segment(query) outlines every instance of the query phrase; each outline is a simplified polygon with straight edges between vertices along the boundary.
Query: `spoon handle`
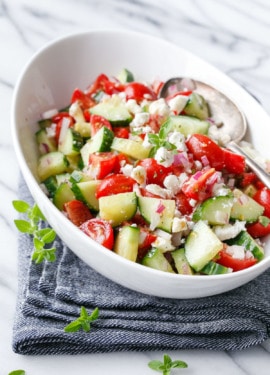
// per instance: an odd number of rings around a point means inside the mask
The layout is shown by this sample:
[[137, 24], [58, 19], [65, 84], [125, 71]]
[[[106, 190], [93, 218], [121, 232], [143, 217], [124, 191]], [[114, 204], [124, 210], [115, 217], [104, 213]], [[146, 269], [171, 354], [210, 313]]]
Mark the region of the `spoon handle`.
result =
[[230, 142], [226, 147], [230, 149], [232, 151], [245, 157], [246, 163], [247, 165], [257, 176], [266, 186], [266, 187], [270, 189], [270, 174], [268, 173], [256, 162], [239, 146], [234, 142]]

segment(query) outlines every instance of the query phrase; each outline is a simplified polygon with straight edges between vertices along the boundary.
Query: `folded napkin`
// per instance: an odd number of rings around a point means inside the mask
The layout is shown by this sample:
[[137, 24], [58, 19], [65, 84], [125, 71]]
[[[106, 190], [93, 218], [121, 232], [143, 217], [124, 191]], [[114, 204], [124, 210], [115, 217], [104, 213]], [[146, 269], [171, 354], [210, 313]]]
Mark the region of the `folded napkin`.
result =
[[[183, 300], [159, 298], [138, 293], [127, 289], [100, 275], [82, 261], [58, 239], [55, 244], [57, 248], [57, 260], [53, 263], [36, 264], [31, 262], [32, 240], [30, 236], [24, 234], [19, 236], [19, 272], [18, 295], [13, 334], [13, 349], [16, 353], [27, 354], [72, 354], [121, 351], [167, 350], [199, 348], [218, 350], [237, 350], [261, 343], [269, 337], [270, 329], [270, 270], [246, 285], [224, 294], [205, 298]], [[89, 314], [95, 307], [99, 307], [99, 318], [92, 323], [90, 332], [64, 333], [64, 327], [79, 316], [81, 306], [85, 306]], [[23, 180], [20, 184], [20, 198], [32, 204], [32, 198]]]

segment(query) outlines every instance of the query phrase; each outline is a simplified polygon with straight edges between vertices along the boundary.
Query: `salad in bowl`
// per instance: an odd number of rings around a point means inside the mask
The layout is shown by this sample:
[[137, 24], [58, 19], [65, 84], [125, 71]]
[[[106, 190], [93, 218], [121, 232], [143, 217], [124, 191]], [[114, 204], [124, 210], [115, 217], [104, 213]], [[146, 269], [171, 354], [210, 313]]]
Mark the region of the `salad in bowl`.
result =
[[[207, 100], [188, 86], [163, 98], [158, 97], [164, 81], [178, 75], [205, 81], [232, 98], [241, 108], [246, 115], [250, 131], [248, 140], [263, 154], [267, 152], [267, 142], [260, 136], [260, 129], [269, 117], [253, 98], [225, 75], [190, 53], [162, 40], [137, 33], [97, 31], [68, 36], [52, 43], [36, 54], [23, 71], [15, 90], [12, 115], [14, 144], [25, 180], [34, 198], [47, 220], [64, 242], [85, 262], [109, 279], [134, 290], [166, 298], [196, 298], [220, 293], [237, 287], [253, 279], [269, 267], [269, 192], [255, 174], [248, 169], [244, 158], [225, 148], [217, 136], [216, 127]], [[154, 52], [156, 60], [154, 65], [152, 58]]]

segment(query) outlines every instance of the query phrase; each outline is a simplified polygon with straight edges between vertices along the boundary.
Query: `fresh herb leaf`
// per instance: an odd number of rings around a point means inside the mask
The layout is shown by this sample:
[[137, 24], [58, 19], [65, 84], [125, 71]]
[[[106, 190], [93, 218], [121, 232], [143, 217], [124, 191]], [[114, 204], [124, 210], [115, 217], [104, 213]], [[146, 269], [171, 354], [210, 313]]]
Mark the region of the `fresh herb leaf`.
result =
[[33, 236], [33, 240], [34, 250], [32, 256], [32, 260], [36, 262], [36, 263], [40, 263], [45, 260], [52, 262], [55, 261], [56, 257], [55, 253], [57, 248], [53, 247], [49, 248], [48, 245], [52, 243], [55, 240], [56, 234], [54, 230], [50, 228], [44, 228], [40, 229], [40, 221], [47, 221], [37, 205], [38, 204], [34, 204], [32, 208], [27, 202], [20, 200], [12, 201], [14, 209], [18, 212], [26, 215], [28, 220], [19, 219], [14, 221], [15, 224], [18, 230], [23, 233], [27, 233]]
[[85, 331], [85, 332], [89, 332], [91, 328], [91, 323], [99, 318], [99, 309], [95, 308], [91, 314], [89, 315], [85, 307], [83, 306], [82, 305], [79, 318], [67, 325], [64, 329], [65, 332], [76, 332], [80, 330], [81, 329]]
[[148, 364], [149, 368], [153, 369], [154, 370], [160, 372], [164, 375], [170, 375], [171, 371], [171, 369], [176, 368], [187, 368], [188, 366], [186, 362], [178, 360], [172, 361], [171, 357], [167, 354], [165, 354], [164, 353], [163, 362], [156, 360], [150, 361]]
[[170, 151], [176, 149], [176, 146], [168, 141], [167, 138], [167, 133], [161, 128], [158, 134], [154, 134], [150, 133], [147, 135], [148, 139], [148, 142], [153, 145], [153, 146], [150, 151], [149, 157], [154, 157], [156, 153], [159, 148], [163, 147]]
[[7, 375], [25, 375], [25, 371], [23, 370], [15, 370], [11, 372]]

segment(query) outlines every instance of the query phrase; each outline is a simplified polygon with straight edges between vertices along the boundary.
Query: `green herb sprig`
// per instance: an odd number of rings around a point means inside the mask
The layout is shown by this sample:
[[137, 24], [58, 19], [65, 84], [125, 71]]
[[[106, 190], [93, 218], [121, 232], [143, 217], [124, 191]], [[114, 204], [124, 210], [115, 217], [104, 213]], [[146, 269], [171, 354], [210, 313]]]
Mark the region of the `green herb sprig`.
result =
[[150, 157], [154, 157], [157, 151], [160, 147], [163, 147], [170, 151], [172, 150], [176, 150], [176, 146], [168, 141], [167, 138], [167, 132], [165, 128], [165, 127], [162, 126], [158, 134], [155, 134], [149, 133], [147, 137], [150, 144], [154, 145], [153, 146], [150, 151]]
[[16, 211], [20, 213], [25, 214], [28, 220], [19, 219], [13, 220], [18, 230], [23, 233], [27, 233], [33, 236], [34, 251], [32, 255], [32, 260], [36, 263], [40, 263], [45, 260], [52, 262], [56, 259], [56, 247], [48, 247], [54, 241], [56, 236], [56, 232], [51, 228], [40, 228], [40, 221], [47, 221], [37, 205], [38, 204], [34, 204], [32, 208], [27, 202], [20, 200], [14, 200], [12, 203]]
[[79, 318], [78, 318], [66, 326], [64, 329], [65, 332], [76, 332], [80, 330], [81, 329], [85, 331], [85, 332], [89, 332], [91, 328], [91, 323], [99, 318], [99, 309], [95, 308], [91, 314], [89, 315], [85, 307], [83, 306], [82, 305], [81, 309]]
[[187, 368], [188, 366], [186, 362], [178, 360], [172, 361], [171, 357], [167, 354], [164, 354], [163, 361], [164, 362], [162, 362], [158, 360], [153, 360], [148, 363], [148, 366], [152, 369], [156, 371], [160, 372], [164, 375], [170, 375], [172, 369], [177, 368]]

